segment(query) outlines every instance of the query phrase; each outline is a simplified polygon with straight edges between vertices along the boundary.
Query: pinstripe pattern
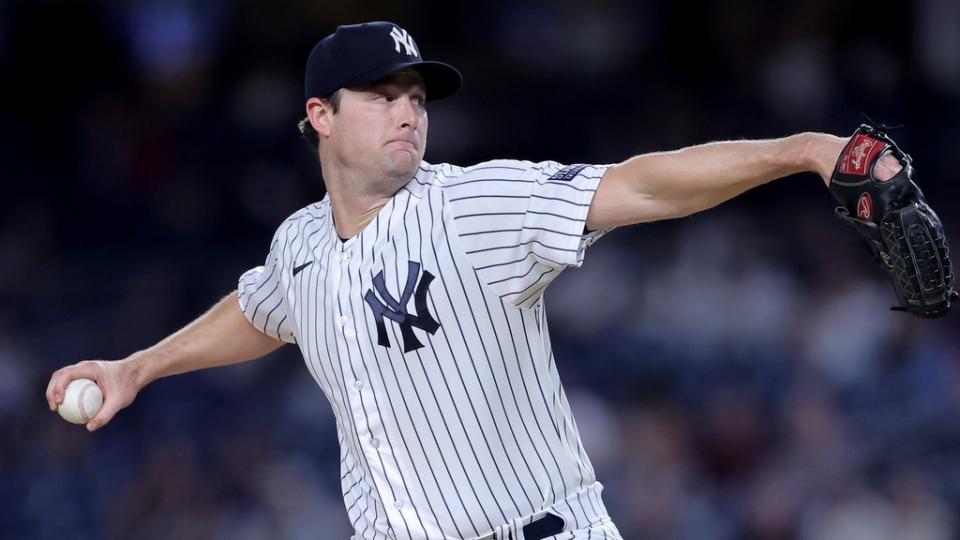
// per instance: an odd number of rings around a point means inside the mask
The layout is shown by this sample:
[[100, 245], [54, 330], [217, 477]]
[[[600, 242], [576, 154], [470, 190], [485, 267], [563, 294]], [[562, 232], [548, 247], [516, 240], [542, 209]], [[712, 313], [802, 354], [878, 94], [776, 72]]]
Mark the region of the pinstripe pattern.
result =
[[[542, 299], [543, 290], [565, 267], [581, 265], [586, 247], [605, 232], [583, 234], [587, 210], [605, 166], [585, 166], [572, 178], [550, 179], [564, 167], [556, 162], [537, 163], [501, 160], [465, 168], [423, 163], [414, 178], [401, 189], [361, 233], [345, 242], [338, 239], [327, 199], [296, 212], [278, 227], [264, 265], [242, 274], [239, 284], [241, 310], [257, 329], [300, 347], [307, 367], [334, 409], [341, 452], [341, 489], [356, 539], [475, 538], [523, 525], [521, 521], [548, 508], [564, 517], [574, 529], [592, 530], [595, 537], [619, 538], [599, 498], [601, 489], [581, 442], [552, 355]], [[412, 327], [420, 348], [408, 347], [401, 329], [402, 313], [390, 307], [394, 319], [381, 320], [389, 346], [378, 343], [378, 319], [365, 295], [374, 288], [374, 277], [381, 274], [386, 292], [369, 293], [385, 306], [423, 280], [427, 272], [433, 276], [423, 302], [440, 328]], [[411, 261], [419, 265], [421, 276], [407, 276]], [[421, 317], [412, 298], [402, 309]]]

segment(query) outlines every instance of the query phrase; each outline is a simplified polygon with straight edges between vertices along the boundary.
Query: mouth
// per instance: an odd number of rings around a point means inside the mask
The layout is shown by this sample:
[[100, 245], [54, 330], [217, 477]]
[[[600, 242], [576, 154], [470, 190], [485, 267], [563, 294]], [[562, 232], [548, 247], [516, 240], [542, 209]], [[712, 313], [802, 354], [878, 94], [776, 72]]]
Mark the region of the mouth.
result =
[[415, 152], [417, 149], [417, 143], [408, 139], [393, 139], [386, 144], [390, 145], [394, 145], [398, 146], [402, 149], [408, 149]]

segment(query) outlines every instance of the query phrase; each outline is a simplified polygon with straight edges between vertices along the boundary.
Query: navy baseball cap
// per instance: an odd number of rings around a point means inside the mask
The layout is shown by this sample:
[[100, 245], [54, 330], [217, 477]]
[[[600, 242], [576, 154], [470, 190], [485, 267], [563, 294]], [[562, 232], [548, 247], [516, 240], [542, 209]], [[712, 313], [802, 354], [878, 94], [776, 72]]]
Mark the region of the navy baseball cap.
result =
[[305, 78], [305, 100], [312, 98], [327, 98], [337, 89], [354, 87], [369, 83], [396, 71], [406, 68], [414, 69], [423, 77], [429, 100], [437, 100], [451, 95], [459, 89], [462, 83], [462, 77], [459, 71], [446, 63], [422, 60], [419, 50], [411, 35], [394, 23], [379, 21], [359, 24], [339, 26], [335, 32], [318, 42], [308, 57]]

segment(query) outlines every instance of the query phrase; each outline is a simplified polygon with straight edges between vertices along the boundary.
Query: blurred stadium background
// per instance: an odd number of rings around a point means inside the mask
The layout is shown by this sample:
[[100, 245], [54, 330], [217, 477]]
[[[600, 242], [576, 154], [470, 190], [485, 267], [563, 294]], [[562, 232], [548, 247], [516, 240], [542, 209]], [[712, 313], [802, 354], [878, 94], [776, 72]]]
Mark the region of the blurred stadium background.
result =
[[[788, 3], [730, 0], [689, 3], [653, 1], [453, 2], [414, 0], [360, 2], [183, 0], [0, 1], [0, 175], [3, 191], [0, 224], [0, 536], [5, 539], [336, 539], [350, 536], [340, 495], [335, 429], [330, 408], [291, 346], [262, 361], [157, 381], [106, 428], [92, 435], [47, 411], [43, 395], [51, 371], [84, 358], [118, 358], [151, 344], [191, 320], [232, 288], [241, 272], [262, 262], [273, 230], [286, 214], [324, 195], [317, 162], [294, 128], [302, 113], [302, 67], [312, 44], [339, 24], [380, 19], [397, 21], [414, 35], [425, 56], [454, 63], [467, 81], [458, 97], [432, 105], [428, 161], [466, 164], [497, 157], [600, 163], [711, 140], [770, 137], [806, 129], [849, 134], [863, 110], [879, 121], [907, 125], [894, 136], [916, 160], [923, 188], [940, 213], [956, 246], [960, 243], [957, 150], [960, 146], [960, 2], [953, 0], [866, 3], [807, 0]], [[831, 199], [813, 174], [769, 184], [703, 215], [614, 231], [590, 250], [583, 268], [565, 273], [545, 296], [557, 361], [613, 517], [629, 539], [956, 539], [960, 481], [960, 361], [957, 315], [929, 323], [886, 311], [893, 297], [851, 231], [831, 216]]]

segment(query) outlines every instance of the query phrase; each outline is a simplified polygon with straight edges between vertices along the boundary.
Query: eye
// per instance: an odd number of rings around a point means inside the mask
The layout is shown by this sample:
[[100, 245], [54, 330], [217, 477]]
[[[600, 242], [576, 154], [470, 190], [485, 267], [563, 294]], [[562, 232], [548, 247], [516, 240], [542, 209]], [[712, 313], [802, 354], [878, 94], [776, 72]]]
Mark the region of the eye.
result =
[[421, 95], [415, 95], [411, 96], [411, 101], [416, 104], [420, 106], [421, 106], [425, 104], [426, 100], [425, 96]]

